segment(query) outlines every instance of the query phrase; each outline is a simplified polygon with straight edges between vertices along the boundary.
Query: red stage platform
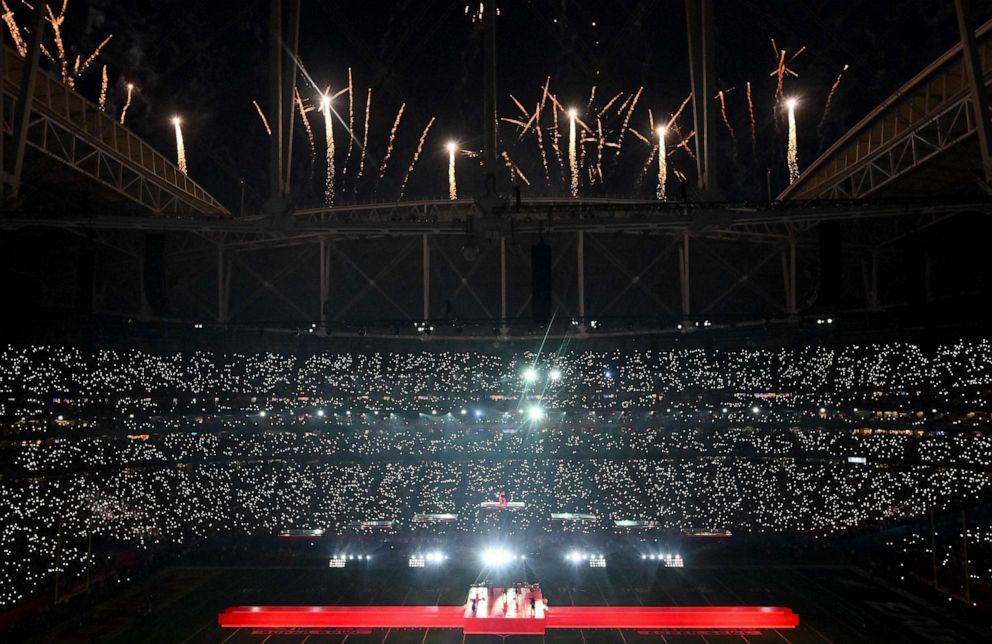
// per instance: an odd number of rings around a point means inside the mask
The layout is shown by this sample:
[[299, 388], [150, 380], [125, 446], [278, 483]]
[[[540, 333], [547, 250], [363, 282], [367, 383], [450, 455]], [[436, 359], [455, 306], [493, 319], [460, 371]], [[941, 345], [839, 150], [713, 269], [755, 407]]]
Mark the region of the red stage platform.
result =
[[[430, 628], [461, 628], [465, 634], [541, 635], [548, 629], [725, 630], [752, 629], [789, 629], [798, 626], [798, 617], [790, 608], [745, 606], [663, 607], [556, 606], [545, 610], [539, 589], [533, 593], [536, 610], [531, 613], [531, 591], [502, 593], [502, 589], [473, 588], [467, 604], [458, 606], [301, 606], [230, 607], [218, 616], [221, 627], [267, 629], [309, 629]], [[476, 612], [471, 609], [472, 597], [476, 598]]]

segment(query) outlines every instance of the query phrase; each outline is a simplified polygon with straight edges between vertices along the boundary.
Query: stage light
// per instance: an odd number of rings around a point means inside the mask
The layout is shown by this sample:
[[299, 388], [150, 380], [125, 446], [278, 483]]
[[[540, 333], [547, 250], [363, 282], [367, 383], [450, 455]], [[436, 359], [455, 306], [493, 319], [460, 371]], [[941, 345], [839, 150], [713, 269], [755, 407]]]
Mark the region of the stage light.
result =
[[531, 367], [526, 369], [523, 373], [523, 379], [526, 383], [530, 384], [536, 381], [538, 376], [537, 371]]
[[324, 417], [325, 413], [324, 410], [320, 409], [321, 410], [317, 410], [317, 416], [320, 417]]
[[478, 409], [477, 408], [474, 412], [474, 415], [477, 419], [482, 417], [484, 415], [483, 414], [482, 410]]
[[562, 372], [556, 368], [549, 371], [549, 380], [556, 382], [560, 380], [562, 376]]
[[751, 408], [752, 413], [756, 414], [760, 413], [760, 408], [756, 405]]
[[607, 379], [612, 379], [613, 375], [611, 371], [608, 370], [604, 372], [604, 377]]
[[467, 414], [467, 410], [463, 408], [463, 409], [460, 410], [460, 414], [464, 416], [465, 415]]
[[504, 549], [498, 548], [491, 548], [483, 551], [481, 557], [484, 564], [491, 566], [497, 566], [504, 565], [512, 561], [514, 558], [513, 554]]
[[259, 416], [264, 418], [265, 417], [267, 416], [267, 412], [264, 410], [263, 410], [259, 412]]
[[544, 410], [539, 407], [535, 405], [528, 408], [527, 413], [527, 418], [532, 422], [538, 422], [543, 419], [544, 415]]

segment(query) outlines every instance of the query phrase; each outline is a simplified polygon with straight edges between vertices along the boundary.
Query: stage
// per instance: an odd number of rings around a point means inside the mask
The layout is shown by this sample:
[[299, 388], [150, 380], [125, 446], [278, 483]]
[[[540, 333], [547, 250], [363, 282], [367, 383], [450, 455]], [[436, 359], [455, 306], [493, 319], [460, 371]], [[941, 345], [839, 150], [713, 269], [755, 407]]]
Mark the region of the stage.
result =
[[365, 629], [375, 628], [461, 629], [464, 634], [543, 635], [549, 629], [626, 629], [656, 631], [716, 631], [796, 628], [799, 618], [790, 608], [757, 606], [548, 606], [539, 587], [522, 585], [504, 589], [499, 587], [472, 586], [465, 604], [456, 606], [244, 606], [228, 608], [217, 617], [219, 625], [226, 628], [279, 629]]

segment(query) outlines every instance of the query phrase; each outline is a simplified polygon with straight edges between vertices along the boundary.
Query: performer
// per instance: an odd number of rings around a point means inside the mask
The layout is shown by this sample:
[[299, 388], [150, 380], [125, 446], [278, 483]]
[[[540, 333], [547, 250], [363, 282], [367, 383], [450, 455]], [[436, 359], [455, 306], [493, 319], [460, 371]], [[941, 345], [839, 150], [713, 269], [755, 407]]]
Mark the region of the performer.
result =
[[498, 503], [499, 507], [503, 508], [507, 507], [507, 500], [505, 495], [503, 491], [500, 491], [498, 495]]

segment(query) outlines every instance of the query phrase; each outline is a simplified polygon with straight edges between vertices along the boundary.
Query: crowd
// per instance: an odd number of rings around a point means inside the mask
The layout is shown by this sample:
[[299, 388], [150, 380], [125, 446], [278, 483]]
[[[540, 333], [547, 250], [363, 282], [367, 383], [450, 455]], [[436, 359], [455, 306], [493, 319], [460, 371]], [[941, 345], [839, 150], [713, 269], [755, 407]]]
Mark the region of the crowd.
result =
[[[555, 354], [442, 352], [293, 355], [181, 354], [81, 350], [51, 346], [6, 347], [0, 359], [0, 608], [19, 603], [48, 585], [54, 573], [78, 577], [111, 547], [135, 549], [241, 535], [276, 535], [285, 530], [318, 529], [328, 534], [624, 533], [615, 521], [651, 521], [660, 529], [726, 529], [739, 532], [793, 532], [821, 538], [917, 518], [932, 508], [946, 511], [988, 502], [992, 485], [992, 438], [987, 434], [992, 386], [992, 344], [983, 340], [925, 348], [903, 343], [783, 350], [565, 351]], [[483, 509], [501, 491], [525, 507], [504, 512]], [[593, 519], [553, 519], [557, 513], [582, 513]], [[456, 514], [454, 519], [430, 518], [431, 514]]]

